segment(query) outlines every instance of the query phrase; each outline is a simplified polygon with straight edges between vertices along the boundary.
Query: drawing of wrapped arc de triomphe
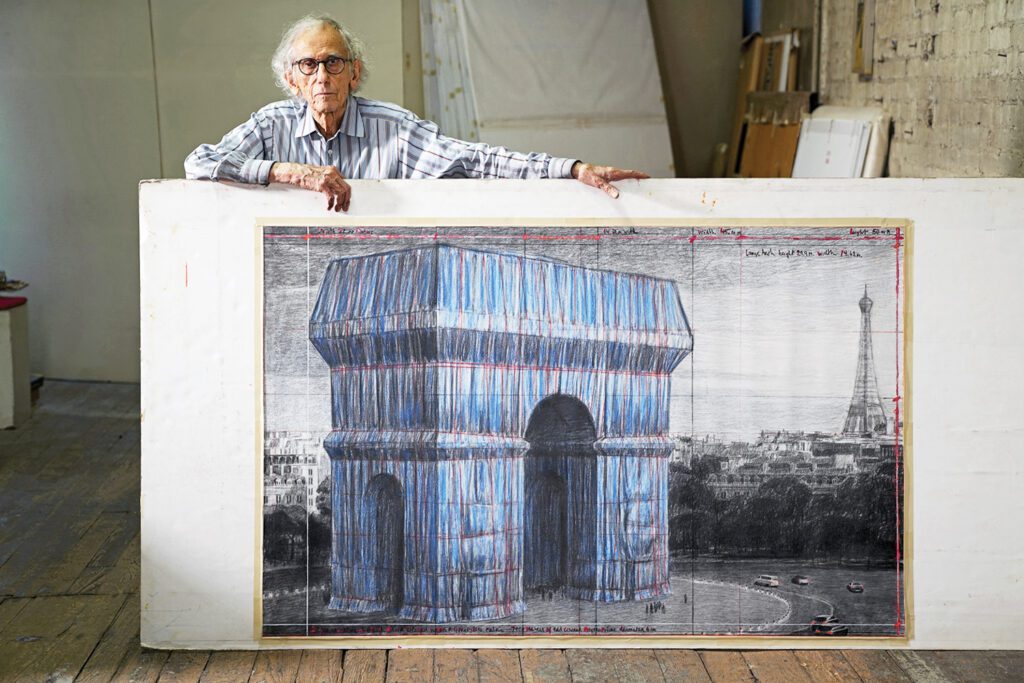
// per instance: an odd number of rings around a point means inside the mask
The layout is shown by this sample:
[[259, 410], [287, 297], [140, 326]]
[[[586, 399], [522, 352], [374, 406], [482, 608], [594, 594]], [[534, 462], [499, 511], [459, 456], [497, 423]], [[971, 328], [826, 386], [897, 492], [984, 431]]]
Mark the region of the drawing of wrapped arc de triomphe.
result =
[[674, 282], [640, 275], [578, 267], [562, 261], [441, 244], [334, 260], [328, 265], [310, 322], [310, 339], [331, 369], [333, 431], [324, 442], [331, 459], [333, 528], [331, 608], [353, 612], [386, 612], [417, 621], [440, 622], [499, 618], [524, 611], [526, 589], [560, 590], [573, 597], [597, 601], [645, 600], [669, 593], [667, 485], [670, 374], [692, 349], [692, 334]]

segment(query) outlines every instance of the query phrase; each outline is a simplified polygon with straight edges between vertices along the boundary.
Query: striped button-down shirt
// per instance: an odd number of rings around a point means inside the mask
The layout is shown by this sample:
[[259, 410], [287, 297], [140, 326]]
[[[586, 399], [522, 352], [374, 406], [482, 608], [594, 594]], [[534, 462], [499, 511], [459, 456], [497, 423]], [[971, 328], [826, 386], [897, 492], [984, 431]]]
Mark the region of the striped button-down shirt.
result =
[[226, 134], [217, 145], [203, 144], [185, 159], [186, 177], [192, 179], [232, 180], [237, 182], [267, 184], [271, 166], [277, 161], [336, 167], [344, 178], [439, 178], [443, 177], [502, 178], [569, 178], [574, 160], [537, 153], [524, 154], [481, 143], [470, 143], [442, 136], [437, 126], [396, 105], [350, 95], [338, 133], [326, 140], [317, 129], [307, 103], [290, 100], [273, 103], [260, 109], [248, 120]]

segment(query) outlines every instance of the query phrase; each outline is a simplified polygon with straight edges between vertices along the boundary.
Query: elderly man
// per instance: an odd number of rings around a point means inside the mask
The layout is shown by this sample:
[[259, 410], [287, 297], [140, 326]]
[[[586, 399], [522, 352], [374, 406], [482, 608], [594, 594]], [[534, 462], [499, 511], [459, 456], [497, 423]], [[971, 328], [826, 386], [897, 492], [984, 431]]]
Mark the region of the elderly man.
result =
[[398, 106], [354, 96], [368, 76], [361, 43], [348, 29], [326, 16], [306, 16], [286, 31], [271, 61], [279, 86], [293, 98], [265, 106], [229, 133], [216, 145], [201, 144], [185, 161], [186, 178], [224, 180], [248, 183], [286, 183], [326, 194], [328, 209], [348, 211], [352, 191], [345, 178], [440, 178], [444, 177], [571, 178], [601, 189], [614, 198], [619, 194], [609, 181], [647, 178], [646, 174], [535, 153], [523, 154], [481, 143], [470, 143], [443, 136], [435, 125]]

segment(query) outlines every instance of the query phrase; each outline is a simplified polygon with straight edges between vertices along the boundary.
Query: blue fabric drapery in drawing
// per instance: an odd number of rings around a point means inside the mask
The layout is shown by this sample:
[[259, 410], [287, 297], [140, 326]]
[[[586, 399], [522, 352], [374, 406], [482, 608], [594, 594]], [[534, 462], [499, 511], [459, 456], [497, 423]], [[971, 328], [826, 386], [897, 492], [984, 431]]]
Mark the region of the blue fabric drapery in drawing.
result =
[[670, 374], [692, 349], [692, 333], [674, 281], [575, 266], [557, 260], [436, 244], [429, 246], [333, 260], [326, 271], [310, 321], [310, 340], [331, 368], [333, 430], [323, 444], [331, 457], [333, 533], [330, 608], [355, 612], [389, 611], [403, 618], [436, 623], [504, 617], [525, 610], [523, 589], [556, 588], [578, 598], [598, 601], [647, 600], [669, 593], [667, 485]]

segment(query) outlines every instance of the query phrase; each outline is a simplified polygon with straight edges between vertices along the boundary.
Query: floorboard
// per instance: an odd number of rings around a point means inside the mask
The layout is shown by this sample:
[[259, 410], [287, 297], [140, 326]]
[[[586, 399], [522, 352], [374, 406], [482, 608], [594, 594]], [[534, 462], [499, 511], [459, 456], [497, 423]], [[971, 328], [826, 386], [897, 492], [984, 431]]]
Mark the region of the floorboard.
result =
[[0, 600], [0, 634], [2, 634], [8, 624], [16, 619], [24, 608], [32, 599], [27, 598], [5, 598]]
[[840, 651], [828, 650], [800, 650], [794, 652], [796, 659], [804, 668], [811, 680], [815, 683], [862, 683], [862, 679], [856, 671], [844, 657]]
[[889, 652], [881, 650], [846, 650], [841, 653], [864, 683], [907, 683], [911, 680], [894, 659]]
[[264, 650], [259, 652], [255, 659], [255, 663], [248, 683], [295, 683], [301, 659], [302, 651], [294, 649], [288, 650]]
[[480, 683], [521, 683], [523, 678], [518, 651], [505, 649], [480, 649], [477, 653]]
[[422, 683], [433, 680], [434, 664], [434, 650], [428, 649], [396, 649], [388, 652], [387, 661], [387, 683]]
[[672, 649], [654, 651], [659, 662], [666, 683], [711, 683], [712, 680], [697, 651]]
[[158, 683], [198, 683], [205, 669], [211, 653], [206, 651], [179, 650], [170, 653], [159, 675]]
[[[219, 651], [211, 653], [200, 679], [200, 683], [246, 683], [251, 678], [257, 653], [253, 651]], [[319, 680], [311, 676], [308, 680], [312, 681]]]
[[892, 651], [891, 656], [914, 683], [945, 683], [958, 680], [945, 672], [936, 652], [906, 651]]
[[479, 665], [476, 651], [467, 649], [448, 648], [435, 651], [433, 673], [433, 680], [439, 683], [479, 683]]
[[950, 651], [940, 651], [932, 653], [944, 672], [952, 678], [965, 681], [1016, 682], [1024, 681], [1024, 653], [1018, 652]]
[[573, 683], [615, 683], [620, 680], [621, 674], [617, 666], [620, 655], [618, 650], [585, 648], [587, 649], [567, 649], [565, 653]]
[[343, 664], [344, 652], [340, 650], [306, 650], [302, 654], [296, 680], [305, 683], [341, 683], [343, 674]]
[[553, 649], [528, 649], [519, 651], [520, 657], [521, 671], [524, 683], [566, 683], [572, 681], [565, 651]]
[[145, 650], [137, 645], [133, 645], [126, 654], [113, 678], [111, 683], [152, 683], [156, 682], [170, 653], [166, 651]]
[[45, 680], [58, 677], [73, 678], [78, 672], [113, 618], [120, 605], [113, 603], [117, 598], [97, 596], [48, 596], [32, 598], [15, 620], [9, 623], [0, 637], [0, 681], [17, 680]]
[[648, 649], [625, 649], [612, 651], [619, 680], [625, 682], [638, 683], [655, 682], [662, 683], [666, 680], [664, 674], [654, 650]]
[[712, 681], [732, 681], [736, 683], [742, 683], [755, 680], [747, 663], [742, 654], [737, 651], [715, 650], [700, 651], [700, 656]]
[[744, 651], [743, 656], [747, 663], [752, 674], [759, 683], [805, 683], [811, 680], [793, 652], [784, 650], [773, 650], [769, 651]]
[[345, 653], [343, 676], [343, 683], [379, 683], [385, 680], [387, 661], [387, 652], [382, 650], [350, 650]]

